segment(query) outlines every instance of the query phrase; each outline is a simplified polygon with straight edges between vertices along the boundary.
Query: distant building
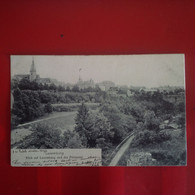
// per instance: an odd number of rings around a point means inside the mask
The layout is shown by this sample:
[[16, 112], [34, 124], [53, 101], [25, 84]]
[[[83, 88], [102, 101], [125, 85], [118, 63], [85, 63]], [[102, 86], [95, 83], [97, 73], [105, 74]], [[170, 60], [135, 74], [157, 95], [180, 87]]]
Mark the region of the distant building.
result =
[[100, 91], [106, 91], [106, 87], [104, 85], [100, 85], [99, 83], [98, 87], [102, 90]]
[[156, 88], [143, 88], [145, 89], [141, 89], [142, 92], [142, 90], [146, 92], [150, 92], [153, 93], [158, 91], [158, 89]]
[[116, 96], [118, 93], [118, 88], [116, 87], [110, 87], [108, 90], [108, 94], [114, 96]]
[[91, 88], [95, 88], [95, 82], [91, 79], [87, 81], [83, 81], [79, 76], [79, 81], [77, 83], [77, 87], [78, 85], [79, 89], [85, 89], [91, 87]]
[[19, 81], [25, 78], [28, 79], [29, 79], [30, 75], [28, 74], [16, 74], [18, 75], [14, 75], [13, 78], [14, 79], [18, 81]]
[[103, 91], [108, 91], [110, 88], [115, 87], [115, 83], [114, 83], [111, 81], [103, 81], [103, 82], [96, 84], [101, 88], [99, 89], [103, 89]]
[[91, 87], [91, 88], [95, 88], [96, 86], [98, 87], [103, 91], [107, 91], [112, 88], [116, 86], [115, 85], [113, 82], [109, 81], [104, 81], [100, 83], [98, 83], [96, 84], [92, 79], [85, 81], [82, 80], [80, 76], [79, 79], [77, 83], [76, 84], [79, 88], [80, 89], [85, 89]]
[[29, 77], [30, 81], [33, 81], [37, 79], [37, 75], [39, 77], [36, 73], [36, 70], [34, 62], [34, 58], [33, 58], [30, 70], [30, 77], [29, 75], [30, 79]]
[[127, 96], [130, 97], [134, 95], [134, 92], [130, 91], [132, 90], [127, 90]]

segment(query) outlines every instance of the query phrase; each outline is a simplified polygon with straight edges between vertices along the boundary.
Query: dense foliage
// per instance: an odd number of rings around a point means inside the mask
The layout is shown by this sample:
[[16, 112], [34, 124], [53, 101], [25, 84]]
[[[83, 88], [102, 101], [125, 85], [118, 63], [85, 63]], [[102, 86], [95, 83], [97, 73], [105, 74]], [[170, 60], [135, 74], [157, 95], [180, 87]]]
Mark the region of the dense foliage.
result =
[[[12, 91], [14, 98], [14, 103], [11, 118], [11, 125], [13, 129], [19, 124], [30, 121], [52, 112], [66, 112], [78, 110], [75, 120], [75, 126], [74, 130], [65, 129], [57, 129], [53, 126], [43, 125], [38, 125], [32, 128], [32, 134], [27, 137], [19, 147], [26, 148], [101, 148], [103, 153], [103, 164], [106, 165], [109, 163], [109, 156], [118, 145], [129, 135], [133, 132], [135, 136], [130, 147], [134, 149], [149, 151], [154, 159], [157, 165], [170, 162], [177, 164], [182, 164], [185, 160], [185, 107], [184, 92], [181, 88], [174, 91], [163, 91], [147, 92], [143, 90], [133, 90], [134, 95], [128, 97], [127, 90], [114, 88], [109, 91], [101, 91], [99, 87], [92, 88], [80, 89], [77, 85], [70, 87], [72, 88], [53, 84], [48, 85], [35, 82], [30, 82], [27, 78], [20, 81], [12, 81]], [[129, 152], [123, 158], [125, 163], [129, 160]], [[160, 145], [159, 151], [151, 150]], [[174, 150], [169, 150], [168, 146], [171, 146]], [[175, 157], [178, 151], [179, 158]], [[179, 132], [178, 136], [175, 135], [175, 132]], [[181, 143], [176, 142], [176, 137]], [[179, 153], [177, 148], [181, 148]], [[167, 149], [170, 152], [166, 153]]]
[[17, 115], [17, 120], [21, 123], [23, 122], [32, 120], [43, 115], [44, 113], [44, 107], [41, 103], [38, 92], [34, 91], [26, 90], [20, 90], [17, 88], [13, 93], [14, 99], [14, 103], [12, 112], [16, 117]]
[[40, 124], [36, 125], [38, 126], [33, 127], [32, 132], [32, 134], [31, 134], [27, 137], [25, 139], [19, 146], [19, 148], [26, 149], [30, 149], [34, 148], [41, 149], [45, 148], [49, 149], [56, 148], [62, 148], [61, 139], [61, 131], [58, 129], [54, 129], [46, 125]]

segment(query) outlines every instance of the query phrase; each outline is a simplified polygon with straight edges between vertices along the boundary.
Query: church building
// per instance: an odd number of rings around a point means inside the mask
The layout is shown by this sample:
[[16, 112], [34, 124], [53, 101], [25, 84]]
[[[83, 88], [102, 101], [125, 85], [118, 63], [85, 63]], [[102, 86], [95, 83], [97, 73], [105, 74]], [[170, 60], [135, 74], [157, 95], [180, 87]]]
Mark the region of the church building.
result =
[[29, 77], [30, 81], [33, 81], [37, 79], [38, 78], [40, 77], [36, 74], [35, 62], [34, 64], [34, 58], [33, 58], [30, 70], [30, 74]]
[[38, 83], [46, 84], [51, 85], [53, 82], [56, 86], [57, 85], [61, 84], [55, 79], [49, 78], [39, 78], [41, 77], [37, 74], [36, 70], [35, 61], [34, 63], [34, 59], [33, 57], [32, 62], [30, 67], [30, 71], [29, 74], [18, 74], [13, 76], [13, 79], [17, 79], [15, 80], [20, 81], [23, 79], [29, 79], [29, 81], [36, 81]]
[[30, 69], [30, 74], [20, 74], [14, 75], [13, 79], [15, 79], [19, 81], [25, 78], [30, 80], [31, 81], [38, 80], [40, 78], [39, 75], [36, 74], [36, 70], [34, 61], [34, 57], [32, 60], [32, 63]]

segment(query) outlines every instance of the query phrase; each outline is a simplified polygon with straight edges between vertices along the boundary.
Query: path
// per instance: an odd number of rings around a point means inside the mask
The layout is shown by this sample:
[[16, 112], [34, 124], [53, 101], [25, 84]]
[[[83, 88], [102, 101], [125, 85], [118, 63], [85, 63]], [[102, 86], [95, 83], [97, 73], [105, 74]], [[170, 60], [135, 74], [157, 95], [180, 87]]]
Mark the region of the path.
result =
[[133, 136], [129, 136], [131, 137], [121, 146], [119, 150], [114, 157], [110, 163], [109, 166], [116, 166], [123, 155], [128, 148], [134, 137], [134, 135], [131, 135]]

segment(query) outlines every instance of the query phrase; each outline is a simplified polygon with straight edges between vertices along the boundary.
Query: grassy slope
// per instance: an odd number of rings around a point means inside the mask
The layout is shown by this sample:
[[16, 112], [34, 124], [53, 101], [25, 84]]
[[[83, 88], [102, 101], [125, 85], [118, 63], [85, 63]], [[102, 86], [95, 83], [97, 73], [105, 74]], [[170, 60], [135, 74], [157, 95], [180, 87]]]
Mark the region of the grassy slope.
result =
[[[53, 113], [47, 116], [47, 118], [45, 115], [44, 119], [48, 118], [49, 117], [57, 116], [57, 118], [54, 118], [43, 121], [37, 123], [31, 124], [34, 125], [35, 125], [39, 123], [45, 123], [54, 127], [55, 128], [60, 128], [62, 131], [63, 134], [63, 131], [68, 130], [66, 129], [73, 130], [74, 128], [75, 122], [74, 120], [76, 116], [76, 112], [61, 112], [59, 113]], [[28, 135], [31, 134], [30, 128], [31, 130], [31, 125], [28, 125], [27, 126], [20, 128], [12, 130], [11, 135], [11, 140], [12, 144], [16, 144], [14, 143], [19, 142], [23, 139]]]
[[76, 112], [65, 112], [61, 113], [56, 113], [54, 114], [53, 112], [52, 116], [55, 116], [55, 114], [59, 117], [44, 121], [38, 123], [47, 123], [45, 124], [50, 125], [55, 128], [59, 128], [63, 131], [69, 129], [69, 130], [73, 130], [74, 128], [75, 122]]

